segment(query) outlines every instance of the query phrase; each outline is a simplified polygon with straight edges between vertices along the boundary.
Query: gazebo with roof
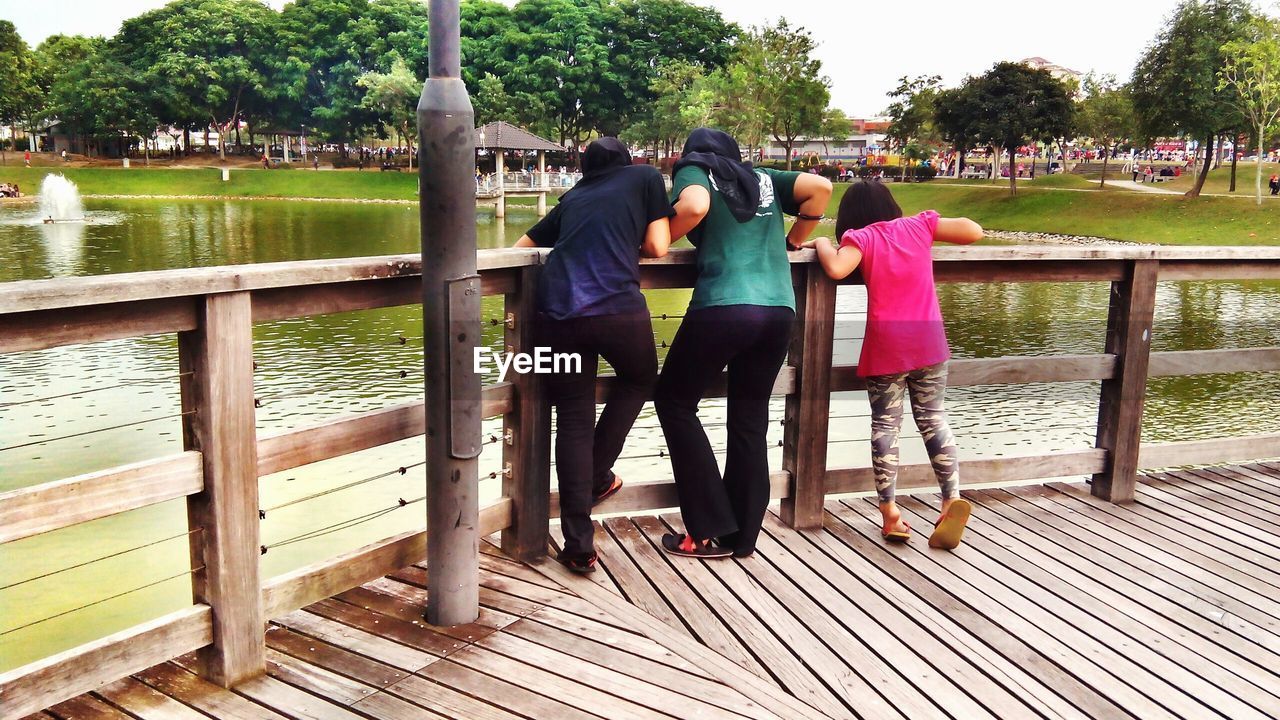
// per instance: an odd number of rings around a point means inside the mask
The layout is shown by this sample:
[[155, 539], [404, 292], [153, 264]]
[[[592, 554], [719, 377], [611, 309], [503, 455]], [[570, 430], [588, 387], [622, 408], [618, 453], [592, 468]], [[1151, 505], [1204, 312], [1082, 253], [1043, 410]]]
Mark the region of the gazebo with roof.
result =
[[[482, 150], [495, 152], [495, 173], [500, 194], [504, 194], [503, 189], [504, 155], [506, 151], [536, 151], [538, 160], [539, 214], [545, 214], [546, 172], [546, 152], [563, 152], [564, 148], [524, 129], [504, 121], [495, 121], [475, 129], [475, 147], [477, 151]], [[498, 217], [505, 216], [505, 204], [500, 198], [497, 204]]]

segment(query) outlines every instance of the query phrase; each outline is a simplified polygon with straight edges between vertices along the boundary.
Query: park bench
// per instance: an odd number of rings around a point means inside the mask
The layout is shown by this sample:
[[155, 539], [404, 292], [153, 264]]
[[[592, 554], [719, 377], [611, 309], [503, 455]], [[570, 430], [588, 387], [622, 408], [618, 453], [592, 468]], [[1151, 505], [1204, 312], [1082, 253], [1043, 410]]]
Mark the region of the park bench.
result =
[[399, 165], [385, 162], [380, 164], [380, 171], [385, 172], [389, 171], [400, 172], [401, 168]]

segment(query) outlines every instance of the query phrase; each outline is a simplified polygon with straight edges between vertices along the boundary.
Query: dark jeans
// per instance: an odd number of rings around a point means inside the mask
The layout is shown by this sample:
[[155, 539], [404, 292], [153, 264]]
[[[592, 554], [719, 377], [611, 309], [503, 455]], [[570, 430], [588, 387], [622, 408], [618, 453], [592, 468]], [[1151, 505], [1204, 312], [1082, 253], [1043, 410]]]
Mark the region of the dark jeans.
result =
[[[725, 545], [743, 554], [753, 551], [769, 500], [769, 474], [766, 437], [771, 390], [786, 355], [794, 314], [790, 308], [737, 305], [688, 311], [674, 339], [655, 390], [655, 406], [667, 442], [682, 515], [688, 533], [697, 540], [717, 538]], [[723, 477], [697, 412], [700, 399], [728, 366], [726, 462]]]
[[[581, 372], [546, 375], [548, 395], [557, 412], [555, 453], [565, 554], [576, 556], [589, 555], [593, 550], [593, 527], [590, 517], [593, 495], [608, 489], [613, 479], [612, 466], [620, 454], [626, 438], [644, 403], [648, 400], [657, 377], [657, 359], [649, 310], [634, 313], [554, 320], [542, 315], [539, 320], [538, 343], [556, 353], [578, 353], [582, 359]], [[612, 366], [617, 377], [600, 418], [596, 421], [595, 386], [600, 356]]]

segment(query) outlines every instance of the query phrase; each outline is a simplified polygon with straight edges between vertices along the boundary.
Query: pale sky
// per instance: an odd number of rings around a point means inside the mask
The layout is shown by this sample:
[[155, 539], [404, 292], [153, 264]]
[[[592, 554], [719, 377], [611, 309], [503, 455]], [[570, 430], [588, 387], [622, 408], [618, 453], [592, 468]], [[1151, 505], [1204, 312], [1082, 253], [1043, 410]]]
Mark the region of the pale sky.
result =
[[[695, 0], [696, 4], [718, 8], [727, 19], [745, 26], [771, 22], [783, 13], [792, 24], [808, 28], [819, 42], [818, 55], [832, 83], [833, 104], [857, 118], [879, 114], [888, 103], [886, 95], [903, 75], [939, 74], [947, 85], [959, 84], [967, 74], [979, 74], [998, 61], [1037, 56], [1082, 72], [1093, 70], [1127, 79], [1140, 54], [1178, 0], [926, 0], [786, 0]], [[22, 37], [33, 46], [52, 33], [114, 35], [123, 19], [166, 4], [166, 0], [0, 0], [0, 18], [13, 21]], [[268, 0], [278, 10], [286, 0]]]

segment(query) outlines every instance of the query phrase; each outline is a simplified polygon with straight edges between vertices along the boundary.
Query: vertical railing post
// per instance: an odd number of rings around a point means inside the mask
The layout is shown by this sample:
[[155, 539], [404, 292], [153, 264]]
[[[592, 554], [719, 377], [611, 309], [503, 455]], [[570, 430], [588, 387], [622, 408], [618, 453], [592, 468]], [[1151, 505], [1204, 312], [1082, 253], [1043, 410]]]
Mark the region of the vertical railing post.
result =
[[[549, 519], [549, 497], [550, 409], [542, 376], [535, 373], [514, 373], [514, 407], [504, 418], [504, 460], [503, 495], [512, 499], [512, 525], [501, 533], [502, 550], [511, 557], [524, 562], [534, 561], [546, 554]], [[536, 340], [534, 332], [536, 282], [539, 266], [520, 268], [517, 292], [505, 296], [505, 310], [508, 323], [506, 334], [507, 352], [533, 353]]]
[[479, 510], [478, 459], [481, 449], [481, 377], [474, 369], [474, 351], [481, 339], [481, 282], [477, 271], [475, 200], [473, 190], [475, 139], [474, 114], [460, 70], [460, 0], [433, 0], [429, 6], [430, 76], [424, 84], [416, 113], [420, 135], [419, 196], [422, 250], [426, 441], [426, 497], [429, 577], [426, 620], [433, 625], [455, 625], [473, 622], [478, 616]]
[[795, 374], [795, 390], [787, 396], [784, 417], [783, 468], [791, 474], [792, 484], [791, 495], [781, 502], [782, 519], [794, 528], [820, 528], [823, 520], [830, 398], [830, 374], [832, 362], [836, 286], [816, 262], [802, 267], [796, 293], [797, 320], [787, 360]]
[[1136, 260], [1126, 264], [1126, 278], [1112, 283], [1107, 324], [1106, 352], [1117, 356], [1114, 378], [1102, 381], [1097, 428], [1096, 447], [1108, 450], [1107, 470], [1093, 476], [1092, 495], [1115, 502], [1128, 502], [1134, 499], [1153, 326], [1155, 301], [1159, 262], [1155, 260]]
[[259, 511], [250, 293], [242, 292], [208, 295], [197, 301], [198, 328], [179, 334], [179, 359], [184, 417], [184, 446], [202, 453], [204, 491], [188, 498], [189, 528], [201, 531], [191, 535], [194, 602], [207, 604], [213, 608], [213, 644], [199, 652], [199, 665], [203, 676], [225, 688], [262, 673], [265, 668], [264, 624], [259, 566]]

